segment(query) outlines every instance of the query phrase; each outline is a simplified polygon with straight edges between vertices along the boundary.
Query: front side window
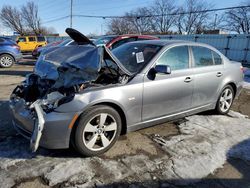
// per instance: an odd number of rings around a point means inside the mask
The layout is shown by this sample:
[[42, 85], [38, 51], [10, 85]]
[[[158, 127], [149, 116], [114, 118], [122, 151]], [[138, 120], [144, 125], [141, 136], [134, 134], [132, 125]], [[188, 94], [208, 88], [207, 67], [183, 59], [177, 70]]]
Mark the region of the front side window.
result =
[[221, 65], [222, 64], [222, 60], [221, 56], [217, 53], [213, 51], [212, 54], [213, 54], [214, 64], [217, 65]]
[[168, 65], [173, 70], [178, 70], [185, 69], [189, 67], [189, 56], [188, 47], [186, 46], [177, 46], [179, 47], [174, 47], [168, 50], [158, 59], [156, 64], [159, 65]]
[[201, 47], [197, 46], [198, 47], [192, 47], [192, 50], [194, 58], [195, 63], [195, 67], [200, 67], [209, 66], [213, 65], [213, 60], [212, 51], [209, 49], [205, 47]]

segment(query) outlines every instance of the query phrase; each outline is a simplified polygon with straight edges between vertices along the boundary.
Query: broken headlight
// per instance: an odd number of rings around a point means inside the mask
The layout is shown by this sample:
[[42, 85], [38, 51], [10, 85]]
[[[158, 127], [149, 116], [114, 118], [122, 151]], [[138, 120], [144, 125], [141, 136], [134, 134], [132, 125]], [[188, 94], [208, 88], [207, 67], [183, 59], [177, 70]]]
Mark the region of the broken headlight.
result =
[[44, 111], [48, 113], [49, 112], [50, 112], [62, 104], [69, 102], [74, 99], [74, 95], [72, 95], [66, 96], [57, 91], [51, 93], [50, 93], [49, 93], [45, 99], [42, 99], [41, 104], [42, 107]]

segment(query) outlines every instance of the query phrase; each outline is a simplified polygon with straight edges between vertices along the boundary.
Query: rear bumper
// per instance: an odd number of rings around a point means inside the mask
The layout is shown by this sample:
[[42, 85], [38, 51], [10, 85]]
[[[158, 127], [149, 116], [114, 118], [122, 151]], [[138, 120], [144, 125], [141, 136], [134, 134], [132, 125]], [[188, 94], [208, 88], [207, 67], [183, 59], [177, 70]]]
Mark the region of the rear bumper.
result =
[[[39, 145], [45, 148], [52, 149], [59, 149], [68, 148], [69, 146], [71, 130], [72, 129], [68, 128], [68, 127], [74, 115], [73, 113], [64, 113], [50, 112], [52, 113], [44, 114], [44, 121], [45, 119], [44, 127]], [[23, 101], [19, 101], [14, 103], [13, 101], [10, 101], [10, 108], [14, 118], [13, 121], [14, 128], [22, 135], [27, 139], [31, 139], [32, 134], [34, 130], [35, 121], [34, 116], [30, 110], [26, 108]]]
[[16, 55], [15, 58], [16, 62], [20, 61], [23, 57], [22, 54], [23, 53], [20, 53]]
[[244, 81], [240, 82], [239, 82], [236, 87], [238, 87], [236, 89], [235, 98], [239, 98], [238, 97], [240, 94], [243, 88], [244, 82]]

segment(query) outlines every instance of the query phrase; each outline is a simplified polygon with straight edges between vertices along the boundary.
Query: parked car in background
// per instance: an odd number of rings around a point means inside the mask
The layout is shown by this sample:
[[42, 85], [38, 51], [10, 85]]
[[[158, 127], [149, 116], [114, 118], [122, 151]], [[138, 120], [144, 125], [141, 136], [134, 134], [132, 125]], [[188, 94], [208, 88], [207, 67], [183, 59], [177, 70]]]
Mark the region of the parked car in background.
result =
[[100, 46], [105, 45], [113, 39], [117, 37], [117, 35], [106, 35], [108, 36], [103, 36], [96, 39], [97, 40], [92, 41], [95, 45]]
[[142, 40], [155, 40], [160, 38], [158, 38], [153, 36], [147, 35], [132, 35], [129, 34], [125, 35], [118, 35], [104, 36], [100, 38], [95, 41], [94, 42], [95, 45], [100, 46], [105, 45], [111, 50], [116, 48], [123, 44], [130, 42]]
[[20, 47], [21, 52], [31, 52], [37, 47], [41, 47], [46, 45], [47, 43], [46, 38], [43, 36], [21, 36], [17, 37], [17, 43]]
[[32, 53], [33, 57], [38, 58], [40, 54], [49, 50], [51, 50], [56, 47], [59, 47], [71, 45], [75, 45], [77, 44], [73, 41], [75, 40], [69, 39], [65, 39], [67, 40], [58, 41], [51, 43], [45, 46], [36, 48]]
[[9, 38], [5, 37], [0, 37], [0, 67], [6, 68], [10, 67], [16, 62], [22, 59], [22, 55], [20, 51], [20, 47], [16, 44], [16, 42]]
[[122, 45], [123, 44], [130, 42], [136, 41], [147, 40], [156, 40], [160, 38], [148, 35], [120, 35], [116, 37], [110, 40], [110, 41], [106, 43], [106, 47], [107, 47], [111, 50], [112, 50]]
[[91, 156], [103, 153], [112, 147], [117, 140], [121, 133], [125, 133], [208, 110], [212, 110], [221, 115], [228, 113], [235, 97], [239, 95], [243, 82], [243, 74], [241, 64], [236, 62], [232, 62], [216, 49], [206, 44], [186, 41], [162, 40], [148, 40], [131, 42], [120, 46], [111, 51], [105, 46], [96, 46], [83, 35], [77, 31], [70, 28], [65, 31], [79, 44], [90, 44], [88, 45], [61, 47], [43, 55], [38, 61], [33, 73], [28, 76], [25, 81], [14, 90], [10, 98], [10, 106], [14, 118], [13, 122], [16, 129], [26, 137], [30, 138], [31, 148], [34, 152], [39, 145], [51, 149], [68, 148], [72, 144], [82, 155]]
[[61, 40], [59, 41], [57, 41], [46, 44], [48, 45], [37, 47], [35, 48], [32, 53], [32, 56], [35, 58], [39, 57], [40, 53], [44, 50], [51, 47], [56, 46], [64, 41]]

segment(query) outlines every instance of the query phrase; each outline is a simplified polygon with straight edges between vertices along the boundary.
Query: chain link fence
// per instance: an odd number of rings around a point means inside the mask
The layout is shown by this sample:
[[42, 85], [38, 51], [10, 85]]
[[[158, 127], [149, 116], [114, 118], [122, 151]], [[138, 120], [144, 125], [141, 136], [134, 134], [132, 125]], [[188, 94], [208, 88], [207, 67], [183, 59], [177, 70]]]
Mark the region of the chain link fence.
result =
[[205, 43], [210, 45], [213, 46], [219, 50], [227, 57], [231, 60], [240, 62], [245, 66], [246, 66], [250, 67], [250, 35], [239, 34], [235, 35], [225, 35], [203, 34], [201, 35], [159, 35], [157, 36], [161, 39], [176, 40], [186, 40]]
[[[213, 46], [219, 50], [227, 57], [231, 60], [240, 62], [245, 66], [250, 67], [250, 35], [239, 34], [231, 35], [222, 34], [218, 35], [214, 34], [202, 34], [198, 35], [155, 35], [161, 39], [176, 40], [186, 40], [205, 43], [210, 45]], [[53, 36], [50, 36], [46, 37], [48, 42], [58, 41], [63, 40], [69, 39], [69, 37], [68, 36], [58, 37]]]

